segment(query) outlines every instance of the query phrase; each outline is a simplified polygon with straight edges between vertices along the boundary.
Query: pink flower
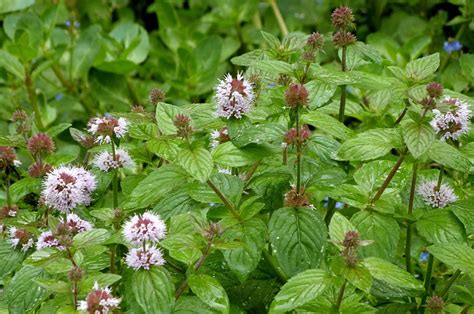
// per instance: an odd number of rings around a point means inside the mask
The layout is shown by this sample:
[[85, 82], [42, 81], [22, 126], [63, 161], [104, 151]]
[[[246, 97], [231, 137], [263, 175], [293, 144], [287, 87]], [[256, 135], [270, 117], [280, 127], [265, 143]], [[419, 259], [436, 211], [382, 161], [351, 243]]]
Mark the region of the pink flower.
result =
[[129, 252], [126, 257], [126, 262], [129, 267], [135, 270], [139, 270], [141, 268], [148, 270], [154, 265], [159, 266], [164, 265], [165, 261], [160, 250], [154, 246], [146, 246], [145, 249], [143, 247], [137, 248], [132, 248]]
[[123, 168], [130, 168], [136, 166], [132, 159], [129, 155], [127, 151], [123, 149], [116, 149], [115, 156], [115, 161], [112, 153], [107, 152], [103, 152], [98, 154], [93, 161], [94, 166], [95, 166], [101, 170], [106, 172], [112, 169]]
[[41, 234], [38, 239], [36, 246], [38, 250], [49, 247], [56, 248], [59, 250], [64, 250], [64, 246], [62, 246], [57, 238], [55, 238], [51, 231], [46, 231]]
[[96, 142], [102, 144], [111, 142], [111, 137], [114, 136], [117, 138], [121, 138], [125, 136], [128, 131], [128, 121], [124, 118], [104, 117], [99, 118], [93, 118], [89, 121], [88, 126], [88, 130], [91, 134], [96, 135]]
[[227, 118], [233, 117], [240, 119], [244, 113], [248, 113], [255, 98], [251, 83], [243, 78], [242, 73], [238, 73], [235, 79], [228, 73], [222, 81], [221, 79], [215, 89], [216, 93], [217, 108], [216, 112], [217, 116]]
[[124, 228], [123, 233], [126, 240], [133, 244], [141, 244], [145, 241], [157, 242], [162, 239], [166, 236], [166, 227], [165, 223], [161, 220], [160, 216], [147, 212], [142, 215], [136, 215], [126, 222]]
[[457, 197], [451, 187], [446, 184], [441, 184], [439, 190], [437, 190], [437, 181], [433, 180], [434, 181], [427, 181], [420, 184], [417, 189], [417, 193], [421, 196], [425, 203], [435, 208], [442, 208], [456, 201]]
[[90, 314], [106, 314], [113, 310], [118, 308], [122, 299], [113, 297], [112, 294], [111, 289], [106, 287], [101, 289], [96, 281], [93, 288], [84, 301], [80, 301], [77, 310], [86, 312]]

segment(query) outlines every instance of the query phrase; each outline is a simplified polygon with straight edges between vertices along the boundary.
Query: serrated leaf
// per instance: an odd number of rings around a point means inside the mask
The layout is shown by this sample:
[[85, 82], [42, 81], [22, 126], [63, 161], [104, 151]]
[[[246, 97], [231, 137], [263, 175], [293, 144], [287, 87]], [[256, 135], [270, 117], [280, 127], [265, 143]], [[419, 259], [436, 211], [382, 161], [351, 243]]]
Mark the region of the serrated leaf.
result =
[[310, 124], [312, 125], [322, 132], [339, 139], [345, 140], [353, 136], [353, 131], [340, 122], [336, 119], [329, 115], [320, 112], [316, 110], [314, 110], [301, 116], [302, 123]]
[[458, 244], [466, 243], [466, 234], [462, 224], [450, 210], [443, 208], [435, 209], [428, 212], [416, 221], [416, 229], [419, 235], [425, 239], [430, 243], [438, 244], [439, 243], [460, 243]]
[[186, 148], [181, 150], [177, 157], [176, 161], [180, 165], [193, 177], [197, 180], [201, 182], [206, 182], [210, 175], [213, 167], [212, 157], [210, 153], [206, 149], [202, 148]]
[[285, 273], [291, 276], [307, 269], [318, 267], [322, 259], [324, 250], [326, 245], [327, 229], [325, 224], [319, 213], [311, 209], [305, 208], [280, 208], [272, 214], [269, 224], [270, 239], [273, 252]]
[[166, 160], [174, 160], [180, 150], [179, 144], [178, 140], [170, 139], [158, 138], [160, 139], [154, 139], [147, 141], [146, 146], [149, 151]]
[[472, 277], [474, 276], [474, 249], [466, 245], [451, 243], [445, 243], [441, 244], [436, 244], [431, 246], [427, 248], [429, 252], [442, 262], [454, 268], [459, 269], [468, 274]]
[[414, 158], [418, 158], [428, 150], [433, 142], [435, 138], [435, 133], [433, 129], [430, 125], [426, 124], [419, 124], [413, 121], [409, 121], [403, 125], [402, 131], [404, 140], [410, 152]]
[[[0, 68], [3, 67], [9, 72], [14, 75], [20, 80], [24, 80], [25, 76], [25, 71], [23, 66], [20, 62], [16, 56], [12, 55], [5, 50], [1, 49], [3, 50], [0, 50]], [[2, 10], [1, 5], [0, 7], [0, 13]]]
[[279, 292], [275, 297], [271, 305], [269, 313], [285, 313], [290, 312], [294, 309], [305, 304], [314, 299], [324, 291], [330, 285], [330, 279], [324, 270], [316, 269], [310, 269], [296, 275], [288, 280], [288, 282], [284, 284]]
[[88, 231], [82, 232], [73, 237], [73, 245], [76, 249], [89, 247], [102, 244], [108, 240], [110, 236], [109, 231], [105, 229], [93, 229]]
[[50, 128], [46, 131], [51, 137], [55, 137], [71, 126], [73, 125], [70, 123], [60, 123]]
[[428, 152], [428, 156], [435, 161], [444, 166], [457, 170], [465, 172], [469, 171], [472, 164], [468, 158], [466, 157], [459, 151], [445, 142], [444, 141], [436, 140], [432, 144]]
[[23, 259], [23, 254], [13, 248], [10, 243], [5, 240], [0, 240], [0, 280], [20, 266]]
[[310, 108], [318, 108], [322, 106], [329, 101], [336, 91], [337, 87], [333, 84], [329, 84], [317, 80], [313, 80], [305, 84], [305, 86], [308, 91], [309, 96], [308, 99], [308, 103]]
[[195, 273], [188, 276], [188, 282], [189, 286], [194, 293], [205, 303], [212, 308], [220, 313], [229, 313], [229, 308], [230, 306], [228, 297], [226, 292], [220, 283], [215, 279], [207, 275], [203, 274], [197, 274]]
[[130, 290], [131, 289], [138, 307], [136, 310], [147, 314], [160, 313], [168, 314], [173, 312], [175, 300], [174, 295], [174, 286], [169, 274], [163, 267], [153, 267], [149, 270], [141, 270], [137, 271], [132, 274]]
[[435, 73], [439, 66], [440, 62], [439, 52], [431, 55], [421, 58], [409, 62], [406, 67], [406, 74], [408, 78], [414, 81], [421, 81], [430, 77], [434, 73]]
[[332, 242], [335, 245], [340, 249], [342, 249], [342, 245], [340, 243], [344, 240], [345, 234], [349, 231], [357, 231], [354, 225], [344, 216], [340, 212], [335, 212], [331, 219], [329, 226], [329, 235]]
[[156, 111], [155, 115], [158, 128], [164, 135], [175, 135], [177, 130], [173, 123], [174, 120], [177, 114], [184, 114], [184, 111], [180, 107], [161, 102], [156, 105]]
[[259, 60], [252, 63], [251, 67], [258, 69], [271, 74], [277, 76], [281, 74], [285, 74], [289, 75], [293, 72], [292, 68], [290, 64], [283, 61], [273, 60]]
[[188, 265], [192, 265], [196, 261], [202, 256], [201, 245], [201, 241], [192, 235], [188, 234], [175, 234], [167, 237], [167, 238], [160, 242], [160, 245], [168, 250], [171, 257], [175, 259]]

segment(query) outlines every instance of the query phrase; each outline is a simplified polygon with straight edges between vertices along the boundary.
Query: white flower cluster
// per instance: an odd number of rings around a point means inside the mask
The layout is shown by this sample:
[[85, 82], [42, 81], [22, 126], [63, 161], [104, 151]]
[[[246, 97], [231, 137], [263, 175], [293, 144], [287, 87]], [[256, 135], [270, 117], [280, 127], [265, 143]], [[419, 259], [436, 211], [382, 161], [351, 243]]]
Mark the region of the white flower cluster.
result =
[[43, 183], [44, 188], [42, 192], [46, 205], [50, 206], [58, 210], [66, 213], [80, 205], [89, 205], [91, 201], [91, 193], [96, 189], [96, 181], [93, 174], [81, 167], [63, 166], [55, 169], [48, 174]]
[[9, 235], [9, 241], [11, 245], [14, 248], [18, 248], [16, 247], [21, 246], [20, 250], [24, 252], [28, 251], [28, 249], [32, 247], [34, 243], [32, 238], [31, 237], [25, 230], [16, 228], [17, 227], [10, 227], [8, 231]]
[[[142, 268], [147, 270], [153, 265], [159, 266], [165, 264], [161, 251], [154, 245], [166, 236], [166, 226], [159, 216], [148, 212], [141, 215], [136, 215], [126, 222], [123, 231], [123, 235], [127, 241], [134, 245], [141, 245], [141, 248], [132, 248], [126, 256], [126, 262], [128, 266], [136, 270]], [[151, 242], [151, 245], [147, 245], [146, 242]]]
[[86, 300], [80, 301], [78, 305], [77, 310], [89, 313], [98, 314], [106, 314], [118, 308], [122, 299], [113, 297], [111, 289], [107, 287], [103, 288], [100, 288], [97, 282], [95, 282], [92, 291], [87, 295]]
[[38, 240], [36, 246], [38, 250], [49, 247], [56, 248], [59, 250], [63, 250], [66, 248], [65, 247], [61, 245], [59, 240], [55, 237], [51, 231], [44, 231], [38, 238]]
[[456, 98], [446, 97], [440, 104], [440, 109], [433, 109], [434, 117], [430, 123], [434, 130], [441, 135], [442, 140], [450, 139], [457, 140], [462, 135], [468, 132], [470, 128], [470, 124], [471, 112], [466, 103]]
[[68, 230], [74, 234], [75, 234], [91, 230], [93, 228], [91, 224], [87, 221], [82, 219], [74, 213], [67, 214], [65, 224], [63, 219], [61, 222], [66, 226]]
[[94, 165], [101, 170], [106, 172], [112, 169], [123, 168], [127, 167], [128, 168], [134, 167], [135, 164], [132, 159], [129, 155], [127, 151], [123, 149], [116, 149], [115, 154], [115, 161], [113, 154], [105, 151], [97, 154], [93, 162]]
[[456, 201], [457, 197], [451, 187], [446, 184], [441, 184], [441, 185], [438, 191], [437, 186], [438, 182], [434, 180], [432, 181], [426, 181], [420, 184], [417, 189], [417, 193], [421, 196], [424, 202], [432, 207], [437, 208], [442, 208], [447, 206], [447, 205]]
[[228, 73], [222, 81], [221, 79], [215, 89], [216, 95], [217, 108], [216, 115], [220, 117], [228, 118], [233, 117], [240, 119], [242, 115], [250, 111], [253, 102], [255, 97], [251, 83], [244, 79], [242, 73], [238, 73], [235, 79]]
[[97, 117], [90, 120], [88, 124], [88, 131], [92, 134], [96, 136], [96, 142], [100, 144], [109, 143], [111, 142], [111, 136], [115, 134], [115, 137], [120, 138], [124, 137], [128, 131], [128, 122], [125, 118], [103, 117]]

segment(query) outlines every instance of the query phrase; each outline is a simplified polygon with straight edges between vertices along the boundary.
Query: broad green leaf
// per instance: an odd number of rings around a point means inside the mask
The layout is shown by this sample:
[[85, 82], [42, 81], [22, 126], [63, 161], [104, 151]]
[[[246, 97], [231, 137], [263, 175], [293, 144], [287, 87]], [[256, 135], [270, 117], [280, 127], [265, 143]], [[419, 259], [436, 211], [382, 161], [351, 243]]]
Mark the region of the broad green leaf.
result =
[[331, 69], [319, 66], [320, 65], [313, 64], [310, 68], [316, 80], [322, 82], [326, 84], [337, 85], [349, 85], [357, 82], [355, 80], [349, 73], [343, 72], [339, 70]]
[[324, 270], [316, 269], [310, 269], [296, 275], [288, 280], [288, 282], [284, 284], [279, 292], [275, 297], [271, 305], [269, 313], [285, 313], [290, 312], [294, 309], [305, 304], [314, 299], [319, 295], [331, 284], [331, 280]]
[[426, 124], [419, 124], [413, 121], [409, 121], [403, 125], [402, 130], [404, 140], [410, 152], [414, 158], [418, 158], [428, 150], [433, 142], [435, 138], [435, 133], [433, 129], [430, 125]]
[[11, 199], [12, 197], [12, 202], [16, 203], [26, 195], [30, 193], [38, 193], [39, 195], [39, 191], [41, 187], [41, 181], [39, 178], [27, 177], [22, 179], [21, 179], [11, 185], [10, 189]]
[[301, 116], [302, 123], [312, 124], [318, 130], [339, 139], [344, 140], [348, 139], [353, 135], [353, 131], [340, 122], [336, 119], [329, 115], [320, 112], [316, 110], [313, 110], [308, 113]]
[[175, 160], [178, 153], [180, 149], [179, 145], [179, 141], [172, 139], [158, 138], [160, 139], [154, 139], [147, 141], [146, 146], [149, 151], [166, 160]]
[[164, 240], [160, 242], [160, 245], [168, 250], [171, 257], [175, 259], [188, 265], [192, 265], [196, 261], [202, 256], [201, 247], [201, 241], [192, 235], [188, 234], [176, 234], [168, 236]]
[[399, 267], [383, 259], [375, 257], [368, 257], [363, 260], [363, 264], [369, 271], [374, 279], [376, 279], [380, 281], [389, 288], [400, 292], [406, 295], [417, 295], [424, 290], [422, 283], [414, 278], [412, 275]]
[[82, 248], [86, 248], [88, 247], [102, 244], [108, 240], [110, 236], [109, 231], [105, 229], [93, 229], [88, 231], [82, 232], [73, 237], [73, 246], [77, 249]]
[[51, 137], [55, 137], [70, 127], [73, 124], [67, 123], [60, 123], [50, 128], [46, 131]]
[[266, 241], [264, 236], [267, 231], [266, 225], [259, 219], [255, 218], [244, 222], [235, 226], [230, 230], [229, 230], [222, 236], [225, 238], [229, 238], [229, 240], [239, 240], [244, 245], [241, 247], [224, 251], [223, 254], [226, 261], [230, 269], [238, 276], [241, 281], [243, 281], [249, 276], [251, 272], [255, 270], [261, 258], [261, 253]]
[[17, 272], [15, 274], [9, 283], [5, 290], [4, 299], [9, 306], [9, 313], [27, 313], [43, 302], [50, 294], [47, 290], [39, 286], [34, 280], [46, 277], [44, 269], [28, 266], [24, 266]]
[[215, 314], [215, 311], [197, 297], [195, 296], [183, 296], [178, 299], [173, 312], [175, 314]]
[[431, 55], [409, 62], [406, 67], [406, 74], [408, 78], [414, 81], [421, 81], [426, 79], [430, 77], [439, 67], [440, 61], [439, 52]]
[[270, 239], [273, 252], [285, 273], [291, 276], [308, 269], [318, 267], [321, 262], [326, 244], [327, 230], [325, 223], [317, 211], [306, 208], [280, 208], [273, 213], [269, 223], [269, 227]]
[[174, 294], [174, 285], [168, 272], [162, 267], [153, 267], [148, 270], [143, 270], [135, 271], [132, 275], [131, 286], [127, 288], [132, 290], [136, 302], [139, 308], [135, 310], [148, 314], [161, 313], [167, 314], [173, 312], [175, 299]]
[[468, 274], [472, 278], [474, 275], [474, 249], [466, 245], [451, 243], [443, 243], [441, 244], [436, 244], [428, 247], [428, 251], [432, 254], [438, 259], [442, 262], [454, 268], [460, 269]]
[[465, 172], [469, 171], [472, 164], [460, 151], [443, 141], [437, 140], [432, 143], [432, 144], [428, 152], [429, 159], [430, 158], [444, 166], [457, 170]]
[[254, 196], [245, 200], [239, 207], [240, 215], [243, 221], [251, 218], [257, 214], [264, 208], [265, 204], [261, 202], [259, 202], [260, 198], [259, 196]]
[[41, 287], [52, 292], [59, 293], [68, 293], [71, 289], [71, 285], [63, 281], [55, 279], [51, 279], [39, 278], [39, 279], [32, 280]]
[[363, 257], [373, 256], [382, 258], [389, 261], [394, 260], [399, 240], [400, 228], [396, 220], [392, 217], [375, 212], [365, 211], [360, 211], [351, 218], [351, 221], [359, 232], [362, 240], [374, 240], [372, 244], [363, 247], [359, 249], [359, 253]]
[[372, 276], [369, 270], [364, 266], [359, 264], [354, 267], [344, 267], [342, 274], [343, 274], [344, 278], [348, 280], [352, 284], [369, 295], [372, 284]]
[[225, 167], [240, 167], [244, 166], [249, 165], [270, 155], [274, 153], [274, 150], [266, 146], [262, 145], [257, 145], [251, 144], [246, 146], [242, 148], [237, 148], [233, 143], [229, 141], [219, 145], [212, 152], [212, 157], [215, 163]]
[[253, 63], [252, 62], [251, 67], [258, 69], [271, 74], [275, 76], [277, 76], [281, 74], [285, 74], [290, 75], [293, 71], [291, 65], [283, 61], [271, 60], [259, 60]]
[[0, 280], [7, 275], [12, 272], [20, 266], [23, 259], [23, 254], [13, 248], [10, 243], [5, 240], [0, 240]]
[[342, 144], [338, 151], [338, 155], [342, 160], [361, 161], [375, 159], [383, 156], [390, 152], [391, 149], [399, 146], [400, 142], [399, 134], [393, 129], [373, 129], [357, 135], [355, 138], [350, 138]]
[[474, 234], [474, 203], [471, 197], [470, 199], [455, 202], [455, 203], [450, 205], [449, 208], [463, 224], [465, 228], [467, 236], [468, 235]]
[[158, 128], [164, 135], [175, 135], [177, 130], [173, 123], [174, 120], [177, 114], [184, 114], [184, 111], [180, 107], [161, 102], [156, 105], [156, 113], [155, 115]]
[[33, 5], [35, 1], [33, 0], [17, 0], [13, 1], [1, 1], [0, 4], [0, 14], [21, 10]]
[[[0, 67], [4, 68], [9, 72], [14, 75], [20, 80], [24, 80], [25, 76], [25, 71], [23, 66], [18, 59], [18, 58], [12, 55], [5, 50], [0, 50]], [[1, 11], [1, 4], [0, 6], [0, 13]], [[2, 3], [4, 3], [3, 0]]]
[[205, 303], [212, 308], [220, 313], [229, 313], [229, 300], [226, 292], [220, 283], [215, 279], [207, 275], [194, 273], [188, 276], [188, 282], [189, 286], [193, 292], [195, 294]]
[[137, 24], [130, 21], [125, 21], [119, 23], [115, 25], [114, 29], [111, 31], [110, 36], [122, 44], [120, 59], [126, 60], [138, 64], [144, 61], [148, 55], [150, 43], [149, 42], [148, 34], [145, 29], [141, 26]]
[[103, 39], [101, 35], [101, 27], [98, 25], [92, 25], [86, 29], [81, 32], [79, 38], [74, 46], [73, 50], [74, 62], [71, 63], [72, 67], [71, 72], [73, 79], [83, 78], [87, 74], [89, 70], [92, 66], [96, 57], [99, 53], [101, 49], [101, 45], [97, 44]]
[[341, 243], [345, 237], [345, 234], [349, 231], [358, 231], [349, 220], [339, 212], [335, 212], [331, 219], [329, 226], [329, 234], [330, 238], [334, 245], [336, 245], [339, 249], [343, 249]]
[[395, 162], [387, 160], [378, 160], [363, 164], [354, 174], [354, 179], [359, 186], [364, 188], [368, 192], [372, 192], [379, 188], [383, 182], [393, 166]]
[[419, 235], [425, 239], [430, 243], [438, 244], [439, 243], [460, 243], [458, 244], [466, 243], [466, 235], [462, 224], [450, 210], [443, 208], [439, 208], [430, 211], [423, 215], [416, 223], [416, 229]]
[[328, 84], [324, 82], [316, 80], [314, 80], [304, 84], [309, 93], [308, 102], [309, 106], [312, 110], [314, 108], [318, 108], [322, 106], [329, 101], [336, 91], [336, 85]]
[[271, 49], [279, 49], [281, 44], [279, 39], [272, 34], [264, 31], [260, 31], [261, 34], [266, 43], [268, 44]]
[[179, 153], [176, 160], [178, 164], [182, 166], [192, 177], [201, 182], [206, 182], [210, 176], [213, 166], [212, 157], [208, 150], [201, 148], [183, 148]]

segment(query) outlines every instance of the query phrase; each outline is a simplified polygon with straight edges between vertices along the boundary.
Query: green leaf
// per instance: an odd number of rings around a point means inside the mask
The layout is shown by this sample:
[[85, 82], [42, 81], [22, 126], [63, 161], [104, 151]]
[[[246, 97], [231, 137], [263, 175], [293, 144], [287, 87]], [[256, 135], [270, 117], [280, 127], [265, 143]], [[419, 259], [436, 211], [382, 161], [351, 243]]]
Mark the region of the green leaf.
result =
[[464, 272], [470, 275], [468, 276], [474, 277], [474, 249], [466, 245], [451, 243], [445, 243], [441, 244], [436, 244], [428, 247], [428, 251], [432, 254], [438, 259], [442, 262], [454, 268], [459, 269]]
[[158, 138], [160, 139], [153, 139], [147, 142], [146, 146], [149, 151], [166, 160], [175, 160], [178, 153], [180, 149], [179, 146], [179, 141], [174, 139]]
[[410, 152], [415, 159], [418, 158], [428, 150], [432, 144], [435, 139], [435, 133], [433, 129], [430, 125], [426, 124], [419, 124], [413, 121], [409, 121], [403, 125], [402, 130], [404, 140]]
[[227, 250], [223, 252], [224, 257], [230, 269], [238, 276], [241, 281], [244, 281], [249, 276], [251, 272], [255, 270], [261, 258], [261, 253], [266, 241], [264, 236], [267, 231], [266, 225], [259, 219], [255, 218], [244, 222], [235, 226], [230, 230], [227, 230], [223, 237], [232, 240], [236, 239], [242, 242], [243, 246], [235, 249]]
[[366, 257], [362, 263], [368, 269], [372, 276], [374, 278], [382, 282], [389, 288], [396, 290], [406, 295], [417, 295], [424, 291], [422, 283], [417, 280], [409, 273], [397, 266], [380, 258], [374, 257]]
[[162, 313], [172, 313], [175, 301], [174, 292], [174, 286], [170, 276], [164, 267], [153, 267], [148, 270], [142, 270], [136, 271], [132, 274], [131, 283], [131, 287], [129, 287], [133, 292], [134, 297], [139, 309], [135, 310], [140, 310], [147, 314]]
[[443, 141], [435, 140], [428, 151], [428, 157], [444, 166], [457, 170], [465, 172], [469, 171], [472, 164], [467, 157], [465, 157], [460, 151]]
[[174, 309], [174, 314], [215, 314], [215, 311], [214, 311], [197, 297], [195, 296], [181, 296], [178, 300]]
[[33, 5], [35, 1], [33, 0], [16, 0], [14, 1], [1, 1], [0, 4], [0, 14], [2, 14], [15, 11], [22, 10], [28, 7]]
[[375, 212], [364, 211], [360, 211], [351, 218], [351, 221], [359, 232], [362, 240], [373, 240], [375, 243], [362, 247], [359, 251], [361, 256], [364, 257], [373, 256], [382, 258], [388, 260], [394, 260], [399, 240], [400, 228], [396, 220], [392, 217]]
[[104, 229], [93, 229], [88, 231], [82, 232], [73, 237], [73, 245], [76, 249], [89, 247], [102, 244], [109, 239], [110, 235], [108, 230]]
[[247, 199], [240, 205], [239, 209], [242, 220], [246, 220], [251, 218], [257, 214], [264, 208], [265, 204], [257, 201], [261, 198], [258, 196], [254, 196]]
[[41, 187], [41, 180], [37, 178], [30, 177], [26, 177], [26, 178], [21, 179], [10, 186], [10, 192], [13, 204], [17, 202], [21, 199], [26, 195], [30, 193], [35, 193], [39, 194], [39, 191]]
[[312, 125], [322, 132], [342, 140], [345, 140], [353, 136], [353, 131], [340, 122], [336, 119], [329, 115], [320, 112], [316, 110], [314, 110], [301, 116], [302, 123], [310, 124]]
[[357, 136], [346, 141], [341, 145], [338, 151], [338, 155], [342, 160], [361, 161], [375, 159], [383, 156], [390, 152], [391, 149], [400, 145], [400, 137], [396, 130], [392, 129], [373, 129], [357, 135]]
[[51, 137], [55, 137], [71, 126], [73, 125], [69, 123], [60, 123], [50, 128], [46, 131]]
[[243, 148], [237, 148], [233, 143], [229, 141], [219, 145], [212, 152], [212, 157], [214, 162], [225, 167], [240, 167], [244, 166], [249, 165], [273, 153], [274, 151], [262, 145], [248, 145]]
[[305, 304], [314, 299], [324, 291], [330, 284], [331, 280], [324, 270], [316, 269], [310, 269], [296, 275], [288, 280], [288, 282], [284, 284], [279, 292], [275, 297], [271, 305], [269, 313], [285, 313], [290, 312], [294, 309]]
[[273, 213], [269, 223], [270, 240], [273, 252], [285, 273], [291, 276], [308, 269], [318, 267], [321, 262], [326, 244], [327, 230], [325, 223], [317, 211], [306, 208], [280, 208]]
[[176, 160], [178, 164], [182, 166], [192, 177], [201, 182], [206, 182], [210, 175], [213, 168], [212, 156], [206, 149], [202, 148], [183, 148], [179, 153]]
[[343, 249], [341, 243], [345, 237], [345, 234], [349, 231], [358, 231], [349, 220], [339, 212], [335, 212], [333, 216], [329, 225], [329, 234], [330, 238], [334, 245], [336, 245], [339, 249]]
[[264, 31], [260, 31], [261, 34], [266, 43], [268, 44], [271, 49], [279, 49], [281, 44], [279, 39], [277, 37], [270, 33]]
[[406, 74], [408, 78], [414, 81], [420, 81], [424, 80], [428, 78], [435, 73], [439, 66], [440, 62], [439, 52], [431, 55], [409, 62], [406, 67]]
[[229, 300], [226, 292], [220, 283], [215, 279], [207, 275], [194, 273], [188, 276], [188, 282], [189, 286], [193, 292], [195, 294], [205, 303], [212, 308], [220, 313], [229, 313]]
[[308, 82], [305, 86], [308, 91], [309, 96], [308, 99], [309, 106], [311, 109], [318, 108], [322, 106], [330, 100], [335, 93], [337, 88], [335, 85], [322, 82], [320, 81], [315, 80]]
[[52, 292], [59, 293], [69, 293], [69, 292], [71, 288], [69, 284], [63, 281], [59, 281], [56, 279], [49, 279], [42, 278], [38, 279], [32, 280], [41, 287]]
[[174, 120], [177, 114], [184, 114], [184, 111], [180, 107], [161, 102], [156, 105], [156, 113], [155, 115], [158, 128], [163, 135], [175, 135], [177, 130], [173, 123]]
[[354, 175], [354, 179], [358, 185], [368, 192], [372, 192], [379, 188], [394, 165], [393, 161], [385, 160], [377, 160], [363, 164], [360, 168], [355, 171]]
[[0, 281], [7, 275], [12, 272], [20, 266], [23, 259], [23, 255], [16, 250], [12, 248], [11, 244], [5, 240], [0, 240]]
[[460, 66], [465, 77], [471, 80], [472, 81], [474, 81], [474, 54], [462, 54], [459, 60]]
[[438, 244], [439, 243], [460, 243], [458, 244], [466, 243], [466, 236], [464, 228], [462, 224], [450, 210], [443, 208], [432, 210], [423, 215], [416, 223], [416, 229], [419, 235], [425, 239], [430, 243]]
[[281, 74], [285, 74], [290, 75], [293, 71], [291, 65], [283, 61], [273, 60], [259, 60], [252, 63], [251, 66], [252, 67], [274, 75], [277, 76]]
[[28, 266], [24, 266], [17, 272], [15, 274], [5, 289], [5, 301], [9, 306], [9, 313], [27, 313], [43, 302], [47, 298], [50, 293], [45, 289], [39, 286], [34, 280], [46, 277], [44, 269]]
[[[5, 50], [0, 50], [0, 67], [4, 68], [9, 72], [17, 77], [18, 79], [23, 80], [25, 79], [25, 71], [23, 66], [18, 59], [18, 58], [13, 55], [12, 55]], [[2, 8], [0, 5], [0, 13]]]
[[89, 70], [92, 66], [96, 57], [99, 53], [101, 49], [101, 44], [97, 44], [103, 40], [101, 33], [101, 27], [98, 25], [92, 25], [86, 29], [81, 31], [80, 36], [73, 48], [74, 62], [71, 63], [72, 67], [71, 72], [73, 78], [76, 79], [85, 77]]
[[114, 29], [111, 31], [110, 36], [122, 44], [122, 47], [120, 55], [120, 59], [133, 62], [133, 63], [138, 64], [144, 61], [148, 55], [150, 43], [149, 42], [148, 34], [144, 28], [138, 24], [134, 23], [130, 21], [124, 21], [115, 25]]
[[160, 245], [168, 250], [171, 257], [188, 265], [192, 265], [196, 261], [202, 256], [201, 245], [201, 241], [192, 235], [186, 234], [177, 234], [166, 237], [166, 239], [160, 242]]

